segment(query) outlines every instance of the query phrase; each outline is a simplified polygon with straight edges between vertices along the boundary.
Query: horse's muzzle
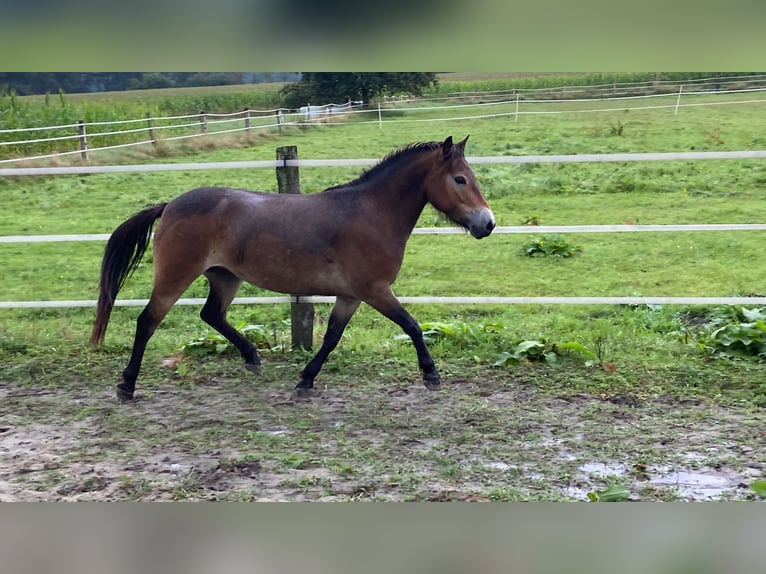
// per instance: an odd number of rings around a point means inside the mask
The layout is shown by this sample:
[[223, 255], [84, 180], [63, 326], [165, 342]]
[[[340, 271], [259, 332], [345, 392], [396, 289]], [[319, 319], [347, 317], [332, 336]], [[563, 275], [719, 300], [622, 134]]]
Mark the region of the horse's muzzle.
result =
[[469, 211], [465, 223], [466, 227], [474, 238], [479, 239], [483, 238], [491, 234], [496, 225], [494, 216], [491, 210], [487, 208], [480, 208]]

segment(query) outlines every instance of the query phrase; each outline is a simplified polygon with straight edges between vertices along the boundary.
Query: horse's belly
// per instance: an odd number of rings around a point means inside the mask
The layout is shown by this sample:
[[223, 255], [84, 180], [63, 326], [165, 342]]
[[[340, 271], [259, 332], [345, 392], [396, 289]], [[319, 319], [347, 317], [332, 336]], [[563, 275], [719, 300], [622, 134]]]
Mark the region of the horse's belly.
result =
[[298, 257], [287, 254], [280, 257], [265, 255], [257, 261], [250, 261], [232, 265], [224, 265], [246, 282], [270, 291], [288, 294], [305, 295], [352, 295], [352, 289], [345, 272], [334, 262], [314, 257]]
[[[396, 276], [396, 266], [390, 264], [389, 258], [381, 257], [380, 251], [366, 252], [356, 243], [345, 241], [335, 241], [328, 233], [305, 233], [301, 239], [287, 239], [288, 233], [262, 232], [252, 232], [246, 236], [231, 235], [213, 249], [208, 263], [225, 267], [247, 282], [268, 290], [282, 293], [304, 295], [338, 295], [361, 298], [368, 284], [383, 281], [390, 275]], [[264, 226], [254, 225], [255, 230]]]

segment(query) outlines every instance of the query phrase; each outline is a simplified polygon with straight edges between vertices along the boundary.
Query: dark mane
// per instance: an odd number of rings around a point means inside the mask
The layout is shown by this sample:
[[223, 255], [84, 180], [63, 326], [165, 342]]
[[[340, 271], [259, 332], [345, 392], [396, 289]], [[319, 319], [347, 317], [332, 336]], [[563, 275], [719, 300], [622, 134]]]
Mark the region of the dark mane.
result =
[[391, 152], [375, 165], [363, 171], [361, 175], [354, 180], [328, 188], [325, 191], [353, 185], [366, 182], [377, 176], [392, 165], [411, 155], [415, 155], [425, 151], [431, 151], [441, 146], [441, 142], [416, 142], [395, 150]]

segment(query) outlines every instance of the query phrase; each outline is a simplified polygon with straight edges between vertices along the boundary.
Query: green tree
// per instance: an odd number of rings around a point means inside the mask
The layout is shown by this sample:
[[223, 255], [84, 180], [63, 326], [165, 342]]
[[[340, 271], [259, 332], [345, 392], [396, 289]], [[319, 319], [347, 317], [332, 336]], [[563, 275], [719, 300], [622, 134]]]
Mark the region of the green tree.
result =
[[403, 92], [420, 96], [423, 88], [437, 83], [436, 73], [426, 72], [304, 72], [299, 82], [290, 84], [282, 89], [283, 103], [286, 107], [296, 108], [308, 104], [344, 103], [349, 100], [362, 100], [366, 104], [378, 97]]
[[169, 88], [174, 86], [173, 79], [168, 75], [164, 73], [145, 73], [139, 78], [135, 78], [130, 84], [130, 89], [154, 89]]
[[88, 74], [74, 72], [0, 72], [0, 93], [13, 91], [19, 95], [54, 93], [62, 89], [66, 92], [87, 91], [83, 83]]

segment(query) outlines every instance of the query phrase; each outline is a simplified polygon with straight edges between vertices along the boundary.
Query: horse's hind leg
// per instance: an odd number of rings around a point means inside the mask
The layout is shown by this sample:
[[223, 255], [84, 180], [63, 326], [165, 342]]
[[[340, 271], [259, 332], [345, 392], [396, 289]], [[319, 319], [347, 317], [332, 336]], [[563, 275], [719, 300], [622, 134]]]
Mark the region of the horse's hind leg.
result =
[[200, 313], [200, 317], [228, 340], [238, 349], [245, 361], [245, 367], [258, 375], [260, 372], [261, 360], [254, 345], [242, 334], [233, 327], [226, 319], [226, 313], [231, 303], [242, 283], [241, 279], [222, 267], [215, 267], [207, 270], [204, 274], [209, 281], [210, 289], [207, 300]]
[[122, 401], [128, 401], [133, 399], [136, 380], [139, 374], [144, 353], [148, 342], [158, 326], [182, 294], [199, 274], [190, 266], [181, 272], [177, 273], [177, 269], [158, 265], [157, 249], [155, 245], [155, 270], [154, 287], [148, 303], [137, 319], [136, 330], [131, 356], [127, 365], [122, 374], [122, 382], [117, 385], [117, 397]]
[[296, 387], [297, 395], [304, 395], [309, 394], [316, 376], [330, 353], [337, 345], [350, 319], [360, 304], [360, 300], [342, 297], [337, 297], [329, 319], [327, 328], [321, 348], [307, 365], [301, 374], [301, 380]]
[[116, 396], [122, 401], [129, 401], [133, 399], [136, 380], [140, 370], [144, 353], [148, 342], [159, 324], [181, 294], [173, 297], [159, 296], [153, 292], [149, 302], [137, 319], [136, 330], [132, 352], [128, 364], [122, 373], [122, 382], [116, 385]]

